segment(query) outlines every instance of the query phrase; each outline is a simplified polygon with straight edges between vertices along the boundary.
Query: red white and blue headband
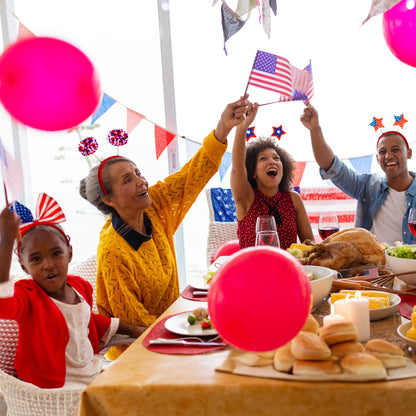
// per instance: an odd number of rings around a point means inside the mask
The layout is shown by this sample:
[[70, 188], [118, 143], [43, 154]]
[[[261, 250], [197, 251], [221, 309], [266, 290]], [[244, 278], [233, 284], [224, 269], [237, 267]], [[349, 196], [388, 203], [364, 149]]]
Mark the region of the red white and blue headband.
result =
[[[58, 225], [66, 220], [63, 211], [55, 199], [45, 193], [41, 193], [38, 197], [35, 213], [36, 218], [34, 218], [30, 210], [22, 204], [16, 201], [14, 203], [9, 210], [12, 211], [15, 209], [17, 215], [20, 217], [21, 223], [19, 227], [19, 231], [21, 240], [29, 230], [37, 226], [42, 225], [51, 226], [59, 231], [64, 237], [69, 246], [69, 238]], [[20, 251], [20, 241], [19, 243], [18, 252]]]
[[[376, 144], [376, 148], [378, 148], [379, 141], [385, 136], [388, 135], [396, 135], [402, 138], [404, 141], [408, 149], [409, 149], [409, 145], [407, 140], [404, 136], [404, 135], [397, 131], [391, 131], [391, 130], [381, 134], [378, 139]], [[383, 122], [383, 118], [377, 118], [373, 116], [373, 120], [372, 121], [369, 125], [373, 127], [376, 133], [378, 129], [380, 129], [384, 128]], [[404, 114], [402, 114], [398, 116], [394, 116], [395, 121], [393, 125], [394, 126], [398, 126], [402, 128], [403, 130], [404, 124], [408, 122], [409, 121], [405, 119]]]

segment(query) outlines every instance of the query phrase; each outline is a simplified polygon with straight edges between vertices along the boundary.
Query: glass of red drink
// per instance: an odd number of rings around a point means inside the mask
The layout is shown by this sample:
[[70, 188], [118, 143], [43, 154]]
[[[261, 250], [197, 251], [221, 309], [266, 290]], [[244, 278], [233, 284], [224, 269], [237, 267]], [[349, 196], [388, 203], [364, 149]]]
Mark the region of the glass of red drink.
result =
[[320, 214], [318, 226], [318, 231], [323, 241], [328, 237], [334, 233], [339, 231], [339, 223], [338, 218], [336, 213], [331, 211], [327, 211]]
[[408, 222], [410, 232], [414, 235], [416, 235], [416, 210], [415, 208], [411, 208], [409, 211]]

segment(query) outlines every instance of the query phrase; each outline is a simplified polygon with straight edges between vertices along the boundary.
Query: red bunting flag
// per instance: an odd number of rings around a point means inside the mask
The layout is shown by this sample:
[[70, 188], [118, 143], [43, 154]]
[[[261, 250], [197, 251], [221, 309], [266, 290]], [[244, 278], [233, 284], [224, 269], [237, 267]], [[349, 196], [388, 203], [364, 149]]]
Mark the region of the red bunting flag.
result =
[[292, 182], [294, 187], [299, 187], [303, 176], [306, 165], [306, 162], [296, 162], [296, 167], [295, 169], [293, 182]]
[[162, 154], [164, 150], [171, 142], [176, 136], [176, 135], [167, 131], [156, 125], [155, 126], [155, 136], [156, 156], [158, 160], [161, 154]]
[[128, 108], [127, 109], [127, 132], [129, 135], [136, 126], [146, 117], [141, 114], [136, 112]]

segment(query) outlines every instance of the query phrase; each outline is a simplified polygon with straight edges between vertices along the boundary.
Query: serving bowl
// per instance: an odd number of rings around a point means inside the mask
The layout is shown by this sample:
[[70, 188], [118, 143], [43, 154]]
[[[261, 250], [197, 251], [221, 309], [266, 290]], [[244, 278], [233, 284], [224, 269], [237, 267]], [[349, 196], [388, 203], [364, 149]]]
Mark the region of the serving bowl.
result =
[[311, 288], [313, 296], [313, 306], [312, 310], [314, 310], [321, 302], [330, 292], [333, 280], [337, 273], [337, 271], [324, 267], [320, 266], [308, 265], [304, 265], [303, 268], [306, 272], [311, 272], [313, 275], [313, 280], [310, 280]]
[[407, 345], [411, 347], [412, 349], [416, 351], [416, 340], [409, 338], [406, 335], [409, 329], [411, 328], [412, 324], [411, 322], [408, 322], [401, 325], [397, 328], [397, 332], [400, 337], [405, 341]]
[[[394, 274], [398, 273], [413, 272], [415, 273], [411, 273], [398, 276], [397, 278], [401, 280], [410, 286], [416, 286], [416, 259], [411, 259], [401, 258], [390, 255], [386, 252], [386, 259], [387, 265]], [[389, 250], [395, 251], [398, 247], [390, 247]], [[409, 245], [411, 247], [415, 249], [416, 245]]]

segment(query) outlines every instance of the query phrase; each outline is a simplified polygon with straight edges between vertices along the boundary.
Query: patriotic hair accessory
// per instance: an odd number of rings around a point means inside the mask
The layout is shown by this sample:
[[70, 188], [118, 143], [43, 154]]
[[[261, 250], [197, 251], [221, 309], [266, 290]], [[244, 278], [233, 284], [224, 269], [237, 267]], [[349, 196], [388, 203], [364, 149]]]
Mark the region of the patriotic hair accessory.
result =
[[[402, 138], [404, 141], [408, 149], [409, 149], [409, 145], [407, 140], [404, 136], [404, 135], [397, 131], [394, 131], [390, 130], [382, 133], [379, 137], [376, 144], [376, 148], [378, 148], [379, 140], [380, 142], [381, 138], [387, 135], [396, 135]], [[402, 128], [403, 130], [404, 124], [409, 121], [405, 119], [403, 114], [399, 115], [401, 116], [394, 116], [395, 121], [393, 125], [394, 126], [398, 126]], [[369, 125], [374, 127], [374, 128], [376, 132], [379, 128], [383, 128], [384, 126], [382, 123], [382, 118], [378, 119], [374, 117], [373, 116], [373, 120]]]
[[104, 194], [107, 195], [108, 193], [105, 188], [103, 183], [102, 176], [102, 172], [105, 165], [109, 160], [116, 158], [120, 158], [121, 156], [116, 155], [107, 158], [103, 160], [99, 166], [97, 176], [98, 174], [98, 179], [100, 187]]
[[96, 152], [98, 148], [98, 144], [96, 139], [93, 137], [88, 137], [80, 141], [78, 148], [82, 155], [87, 156], [92, 154]]
[[[35, 214], [37, 219], [34, 219], [32, 214], [28, 208], [16, 201], [14, 204], [16, 210], [16, 214], [20, 217], [21, 223], [19, 227], [19, 231], [21, 239], [18, 244], [18, 253], [20, 253], [20, 243], [25, 234], [31, 229], [40, 225], [46, 225], [51, 226], [59, 231], [64, 237], [69, 246], [69, 238], [58, 225], [66, 220], [65, 216], [61, 208], [55, 199], [44, 193], [40, 193], [38, 197]], [[13, 211], [13, 205], [10, 210]]]
[[109, 143], [113, 145], [114, 146], [122, 146], [126, 144], [128, 140], [128, 133], [121, 129], [114, 129], [109, 132], [108, 137]]

